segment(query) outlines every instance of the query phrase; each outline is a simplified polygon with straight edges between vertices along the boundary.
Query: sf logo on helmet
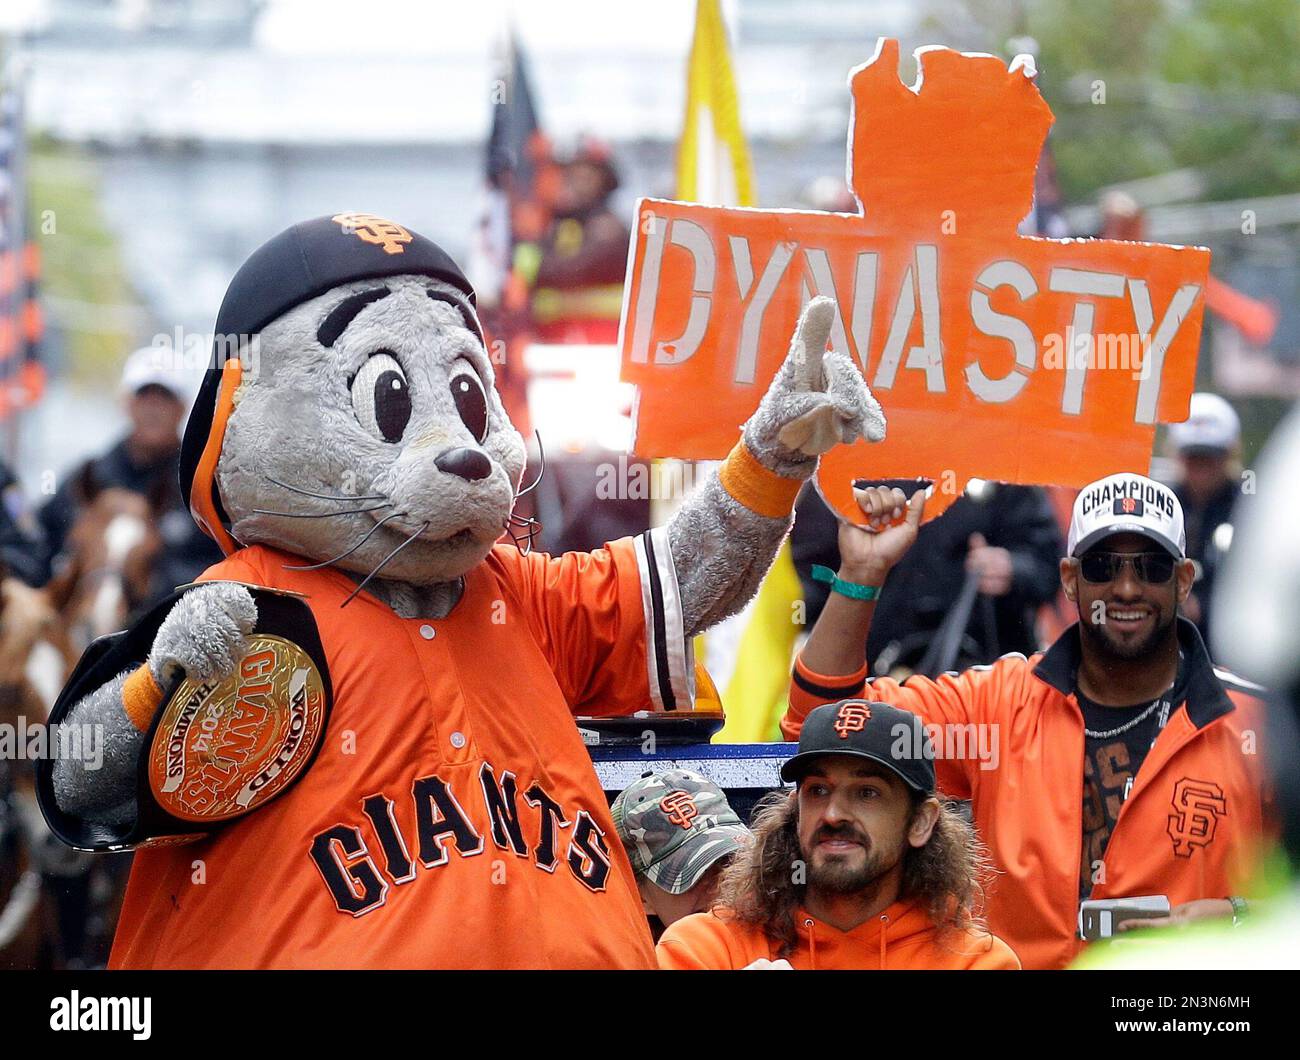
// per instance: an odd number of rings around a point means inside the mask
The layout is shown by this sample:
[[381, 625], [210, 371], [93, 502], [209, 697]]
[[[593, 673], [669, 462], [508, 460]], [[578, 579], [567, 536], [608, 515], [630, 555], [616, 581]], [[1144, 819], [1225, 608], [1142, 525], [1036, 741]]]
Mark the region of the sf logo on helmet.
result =
[[1228, 811], [1221, 786], [1213, 783], [1184, 777], [1176, 783], [1171, 801], [1174, 812], [1168, 819], [1168, 833], [1173, 841], [1173, 853], [1179, 857], [1190, 857], [1195, 847], [1206, 847], [1213, 841], [1218, 819]]
[[692, 820], [698, 815], [698, 810], [693, 797], [689, 792], [682, 790], [676, 790], [660, 799], [659, 807], [669, 822], [685, 830], [690, 829]]
[[863, 731], [866, 722], [871, 716], [870, 710], [864, 703], [845, 703], [840, 707], [833, 725], [834, 730], [841, 739], [847, 739], [850, 733]]
[[354, 235], [363, 241], [381, 247], [387, 255], [404, 253], [404, 244], [412, 242], [412, 234], [399, 224], [373, 214], [359, 213], [346, 213], [333, 216], [331, 220], [340, 225], [344, 233]]

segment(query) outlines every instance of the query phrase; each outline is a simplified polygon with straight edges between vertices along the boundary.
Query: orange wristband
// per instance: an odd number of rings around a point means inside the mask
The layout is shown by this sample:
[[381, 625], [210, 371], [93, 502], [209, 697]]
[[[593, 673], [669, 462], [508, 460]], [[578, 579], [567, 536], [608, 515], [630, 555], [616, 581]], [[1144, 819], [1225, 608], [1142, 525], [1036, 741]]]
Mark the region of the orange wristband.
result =
[[745, 507], [759, 515], [771, 518], [778, 518], [789, 515], [802, 484], [801, 480], [784, 477], [763, 466], [741, 441], [734, 446], [719, 472], [720, 482], [729, 495]]
[[142, 665], [127, 678], [123, 685], [122, 694], [126, 714], [138, 730], [143, 732], [147, 731], [163, 699], [163, 693], [150, 672], [147, 663]]

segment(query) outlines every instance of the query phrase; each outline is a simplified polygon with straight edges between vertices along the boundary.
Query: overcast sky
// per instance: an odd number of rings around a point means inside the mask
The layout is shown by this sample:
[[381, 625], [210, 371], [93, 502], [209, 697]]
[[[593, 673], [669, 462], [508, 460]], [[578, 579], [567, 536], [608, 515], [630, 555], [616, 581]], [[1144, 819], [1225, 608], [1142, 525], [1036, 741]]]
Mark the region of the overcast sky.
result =
[[453, 0], [365, 0], [363, 18], [359, 18], [357, 0], [273, 0], [260, 25], [260, 40], [266, 46], [285, 51], [332, 51], [358, 49], [381, 52], [393, 49], [413, 51], [481, 52], [491, 47], [510, 16], [530, 49], [552, 51], [616, 48], [620, 51], [672, 51], [689, 47], [695, 0], [659, 0], [647, 5], [607, 0], [548, 0], [531, 3], [483, 0], [466, 3]]
[[[624, 51], [680, 51], [689, 45], [695, 7], [694, 0], [656, 0], [652, 3], [628, 3], [621, 0], [548, 0], [530, 3], [522, 0], [313, 0], [270, 0], [259, 26], [258, 39], [265, 47], [286, 52], [347, 53], [484, 53], [492, 47], [510, 16], [531, 50], [558, 51], [609, 48]], [[43, 23], [49, 0], [0, 0], [0, 31], [28, 28]], [[118, 8], [126, 21], [147, 4], [126, 2]]]

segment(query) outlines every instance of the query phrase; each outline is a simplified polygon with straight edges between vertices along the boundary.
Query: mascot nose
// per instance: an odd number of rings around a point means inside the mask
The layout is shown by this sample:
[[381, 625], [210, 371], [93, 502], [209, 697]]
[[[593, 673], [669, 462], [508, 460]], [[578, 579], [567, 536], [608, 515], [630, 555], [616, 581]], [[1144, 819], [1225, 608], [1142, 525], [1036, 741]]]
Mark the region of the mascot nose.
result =
[[476, 481], [487, 477], [492, 471], [490, 460], [484, 453], [476, 449], [462, 447], [449, 450], [438, 456], [434, 462], [438, 469], [470, 481]]

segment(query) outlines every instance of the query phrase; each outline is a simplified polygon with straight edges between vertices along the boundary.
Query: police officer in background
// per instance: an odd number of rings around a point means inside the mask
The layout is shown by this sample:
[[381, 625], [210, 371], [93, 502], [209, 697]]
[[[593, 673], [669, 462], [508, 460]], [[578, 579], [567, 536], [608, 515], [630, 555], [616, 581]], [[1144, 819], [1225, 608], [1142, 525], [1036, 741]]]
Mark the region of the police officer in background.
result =
[[1219, 395], [1203, 392], [1192, 395], [1188, 420], [1170, 425], [1170, 438], [1181, 472], [1181, 482], [1174, 488], [1184, 512], [1188, 558], [1197, 565], [1197, 580], [1185, 607], [1185, 615], [1197, 625], [1207, 643], [1210, 638], [1210, 605], [1216, 573], [1232, 540], [1232, 512], [1243, 487], [1240, 472], [1240, 420], [1231, 405]]
[[[622, 216], [614, 209], [612, 198], [621, 181], [608, 145], [587, 137], [560, 164], [561, 179], [551, 206], [551, 222], [534, 249], [531, 303], [532, 324], [541, 338], [547, 342], [611, 343], [617, 340], [630, 232]], [[516, 255], [519, 261], [528, 261], [530, 254]]]
[[220, 549], [197, 528], [179, 491], [180, 432], [192, 394], [186, 374], [164, 363], [164, 350], [148, 346], [132, 353], [125, 363], [119, 391], [130, 422], [130, 432], [108, 451], [83, 463], [64, 479], [54, 496], [38, 511], [37, 518], [44, 536], [43, 580], [48, 580], [56, 571], [71, 528], [88, 502], [101, 490], [117, 487], [141, 494], [150, 501], [164, 546], [153, 573], [151, 598], [158, 599], [195, 577], [222, 557]]

